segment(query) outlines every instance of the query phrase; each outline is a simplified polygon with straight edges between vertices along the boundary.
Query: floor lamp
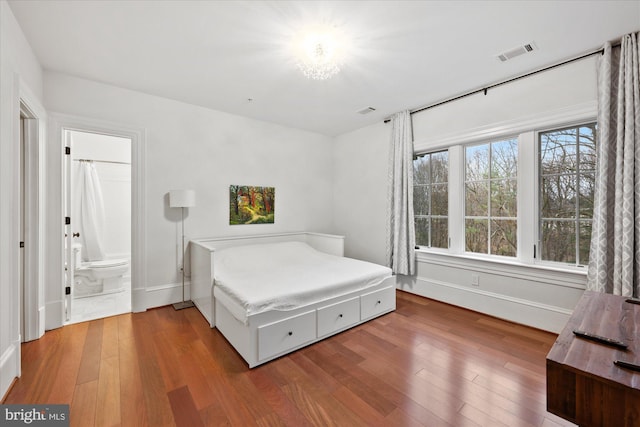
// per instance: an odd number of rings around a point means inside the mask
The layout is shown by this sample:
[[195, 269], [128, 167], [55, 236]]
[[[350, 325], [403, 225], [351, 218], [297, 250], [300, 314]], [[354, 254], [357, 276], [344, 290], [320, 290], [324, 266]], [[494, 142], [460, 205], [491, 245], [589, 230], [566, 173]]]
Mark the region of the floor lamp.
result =
[[181, 254], [182, 252], [181, 268], [180, 268], [182, 275], [182, 302], [173, 304], [174, 309], [177, 310], [195, 306], [191, 300], [185, 301], [185, 277], [184, 262], [185, 252], [184, 229], [184, 209], [186, 208], [195, 206], [195, 190], [171, 190], [169, 194], [169, 203], [170, 207], [177, 207], [181, 208], [182, 215]]

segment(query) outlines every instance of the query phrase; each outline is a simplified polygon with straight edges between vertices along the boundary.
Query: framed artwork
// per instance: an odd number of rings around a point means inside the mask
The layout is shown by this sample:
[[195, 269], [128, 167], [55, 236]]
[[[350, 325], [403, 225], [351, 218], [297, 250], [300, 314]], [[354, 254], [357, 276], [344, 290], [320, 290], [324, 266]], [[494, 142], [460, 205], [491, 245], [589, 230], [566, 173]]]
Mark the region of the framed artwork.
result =
[[230, 185], [230, 221], [230, 225], [249, 224], [274, 224], [275, 193], [275, 187], [241, 186], [243, 185]]

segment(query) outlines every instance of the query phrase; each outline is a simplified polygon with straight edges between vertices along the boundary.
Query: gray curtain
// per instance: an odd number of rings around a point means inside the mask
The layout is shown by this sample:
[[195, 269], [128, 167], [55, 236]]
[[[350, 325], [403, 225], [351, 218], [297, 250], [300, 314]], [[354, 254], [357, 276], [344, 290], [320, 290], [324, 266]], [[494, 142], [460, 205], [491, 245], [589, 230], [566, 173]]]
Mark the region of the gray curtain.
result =
[[598, 134], [596, 176], [593, 225], [587, 283], [587, 289], [619, 295], [640, 297], [640, 72], [638, 34], [630, 34], [623, 37], [620, 48], [612, 48], [611, 43], [606, 44], [598, 68]]
[[415, 258], [414, 254], [415, 242], [413, 199], [413, 144], [411, 116], [408, 110], [393, 115], [392, 120], [392, 131], [388, 174], [389, 184], [388, 201], [387, 258], [389, 267], [397, 274], [410, 275], [415, 272]]

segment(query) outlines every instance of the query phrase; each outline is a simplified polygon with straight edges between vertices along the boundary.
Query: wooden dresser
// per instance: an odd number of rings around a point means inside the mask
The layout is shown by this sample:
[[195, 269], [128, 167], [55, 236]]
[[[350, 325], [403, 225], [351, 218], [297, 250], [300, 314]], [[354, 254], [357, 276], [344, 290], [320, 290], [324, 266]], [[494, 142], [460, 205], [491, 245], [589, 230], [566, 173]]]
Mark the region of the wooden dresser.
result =
[[[615, 360], [621, 360], [640, 365], [640, 305], [628, 303], [624, 297], [589, 291], [584, 292], [567, 324], [547, 356], [547, 410], [582, 427], [640, 427], [640, 373], [613, 365]], [[573, 330], [579, 330], [620, 341], [628, 345], [627, 351], [574, 336]]]

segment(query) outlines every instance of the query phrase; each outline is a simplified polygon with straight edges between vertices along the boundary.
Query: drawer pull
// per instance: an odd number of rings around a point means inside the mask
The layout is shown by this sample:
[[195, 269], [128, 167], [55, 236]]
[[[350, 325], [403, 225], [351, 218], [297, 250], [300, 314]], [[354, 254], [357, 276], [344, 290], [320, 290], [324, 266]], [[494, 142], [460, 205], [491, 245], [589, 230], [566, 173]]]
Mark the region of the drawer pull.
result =
[[292, 336], [293, 334], [292, 330], [291, 332], [290, 330], [288, 333], [289, 336]]
[[376, 305], [381, 304], [381, 301], [379, 300], [378, 299]]
[[343, 314], [339, 314], [339, 316], [337, 317], [342, 318], [343, 316]]

